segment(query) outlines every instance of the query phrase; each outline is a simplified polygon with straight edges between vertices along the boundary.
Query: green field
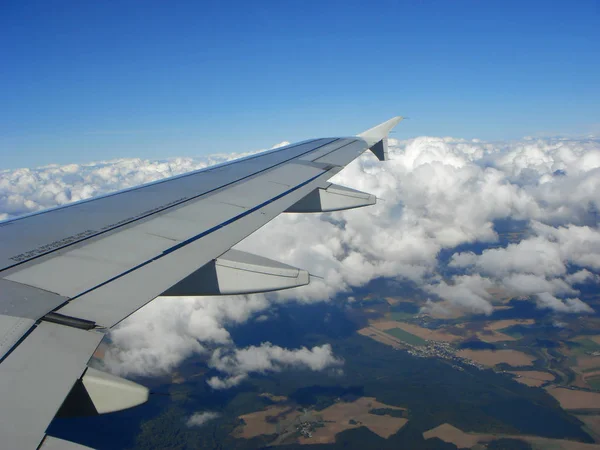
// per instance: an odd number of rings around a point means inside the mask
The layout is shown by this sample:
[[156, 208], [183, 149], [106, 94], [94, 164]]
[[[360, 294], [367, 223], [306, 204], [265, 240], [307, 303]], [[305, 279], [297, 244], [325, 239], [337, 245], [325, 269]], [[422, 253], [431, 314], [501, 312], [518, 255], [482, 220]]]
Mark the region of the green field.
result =
[[591, 388], [595, 390], [600, 391], [600, 376], [595, 376], [591, 377], [585, 379], [586, 383], [590, 385]]
[[600, 345], [590, 339], [586, 338], [580, 338], [570, 342], [574, 342], [578, 345], [572, 349], [577, 354], [584, 354], [588, 352], [600, 351]]
[[408, 319], [412, 319], [415, 315], [414, 313], [400, 311], [390, 312], [390, 317], [392, 320], [399, 321], [403, 321]]
[[385, 332], [408, 344], [416, 346], [422, 346], [426, 344], [425, 340], [408, 332], [407, 332], [400, 328], [392, 328], [394, 329], [385, 330]]

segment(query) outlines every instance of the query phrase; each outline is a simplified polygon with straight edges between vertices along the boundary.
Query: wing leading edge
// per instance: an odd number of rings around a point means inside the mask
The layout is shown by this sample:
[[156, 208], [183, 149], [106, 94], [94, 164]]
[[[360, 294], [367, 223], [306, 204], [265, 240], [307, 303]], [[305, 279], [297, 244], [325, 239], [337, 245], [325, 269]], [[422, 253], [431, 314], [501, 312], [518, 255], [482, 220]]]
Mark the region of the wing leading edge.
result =
[[387, 160], [387, 133], [403, 119], [396, 117], [354, 137], [315, 139], [120, 192], [0, 223], [0, 389], [4, 394], [0, 406], [0, 435], [7, 448], [49, 448], [58, 441], [45, 435], [46, 428], [58, 411], [74, 414], [96, 414], [126, 408], [145, 401], [148, 390], [133, 383], [87, 368], [89, 359], [108, 330], [159, 295], [210, 295], [258, 292], [288, 288], [307, 284], [310, 277], [306, 271], [230, 248], [283, 212], [320, 212], [346, 209], [375, 204], [374, 196], [332, 184], [326, 181], [369, 148], [380, 160]]

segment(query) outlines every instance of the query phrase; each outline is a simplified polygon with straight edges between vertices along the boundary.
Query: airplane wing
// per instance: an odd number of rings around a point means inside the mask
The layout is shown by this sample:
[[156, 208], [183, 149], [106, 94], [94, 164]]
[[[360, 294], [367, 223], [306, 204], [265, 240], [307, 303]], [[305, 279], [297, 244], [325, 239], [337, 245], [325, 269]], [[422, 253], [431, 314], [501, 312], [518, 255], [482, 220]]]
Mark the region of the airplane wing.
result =
[[262, 292], [305, 285], [310, 279], [308, 272], [262, 257], [230, 248], [283, 212], [316, 212], [340, 210], [374, 204], [375, 196], [332, 184], [327, 181], [368, 148], [381, 160], [387, 159], [387, 133], [403, 119], [397, 116], [355, 137], [313, 139], [156, 182], [2, 222], [0, 228], [0, 439], [3, 449], [82, 449], [86, 447], [45, 435], [46, 428], [56, 415], [90, 415], [120, 410], [143, 403], [147, 398], [149, 390], [132, 382], [88, 367], [89, 361], [106, 332], [159, 295], [211, 295]]

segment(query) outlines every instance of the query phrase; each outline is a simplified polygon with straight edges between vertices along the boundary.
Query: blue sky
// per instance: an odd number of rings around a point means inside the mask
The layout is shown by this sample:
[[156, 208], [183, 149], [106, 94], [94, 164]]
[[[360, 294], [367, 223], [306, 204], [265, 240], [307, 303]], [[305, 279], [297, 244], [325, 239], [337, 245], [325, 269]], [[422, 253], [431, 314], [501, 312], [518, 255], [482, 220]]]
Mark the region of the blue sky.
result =
[[421, 135], [450, 136], [494, 140], [518, 138], [530, 134], [600, 134], [600, 10], [597, 1], [361, 1], [186, 2], [144, 1], [94, 2], [93, 1], [5, 1], [0, 7], [0, 47], [3, 61], [0, 76], [0, 169], [129, 157], [159, 158], [267, 148], [277, 143], [327, 135], [354, 134], [399, 113], [412, 118], [398, 128], [397, 137], [406, 138]]

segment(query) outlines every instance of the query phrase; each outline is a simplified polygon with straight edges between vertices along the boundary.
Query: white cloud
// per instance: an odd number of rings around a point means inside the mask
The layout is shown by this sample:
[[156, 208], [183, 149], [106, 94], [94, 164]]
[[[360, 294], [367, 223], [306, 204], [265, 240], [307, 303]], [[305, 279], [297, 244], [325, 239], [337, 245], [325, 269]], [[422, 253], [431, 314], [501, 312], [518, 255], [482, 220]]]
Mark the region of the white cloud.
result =
[[278, 372], [285, 369], [294, 368], [301, 368], [315, 371], [319, 371], [343, 365], [343, 361], [335, 357], [330, 345], [326, 344], [309, 349], [305, 347], [293, 350], [286, 349], [267, 342], [257, 346], [252, 346], [242, 349], [233, 349], [229, 350], [222, 348], [217, 349], [211, 357], [209, 366], [227, 375], [225, 378], [213, 377], [208, 381], [209, 385], [215, 389], [221, 389], [237, 385], [246, 378], [248, 374], [255, 373], [263, 374], [271, 372]]
[[488, 292], [490, 288], [494, 287], [494, 283], [490, 280], [479, 275], [471, 276], [457, 276], [453, 278], [453, 283], [449, 284], [444, 281], [434, 284], [425, 287], [430, 292], [449, 302], [453, 305], [470, 312], [489, 314], [494, 310], [490, 302], [491, 296]]
[[237, 374], [239, 375], [229, 376], [224, 378], [220, 378], [216, 376], [211, 377], [207, 380], [207, 384], [212, 388], [216, 390], [228, 389], [236, 386], [240, 384], [244, 380], [248, 377], [248, 374]]
[[204, 412], [197, 412], [190, 416], [186, 422], [187, 427], [198, 427], [203, 425], [209, 421], [213, 420], [221, 416], [220, 414], [215, 412], [206, 411]]
[[111, 339], [114, 345], [107, 350], [104, 361], [113, 373], [126, 374], [149, 375], [160, 373], [168, 373], [188, 357], [194, 354], [209, 354], [213, 346], [220, 345], [232, 345], [231, 338], [226, 326], [245, 322], [254, 314], [265, 310], [269, 304], [261, 294], [251, 296], [234, 296], [225, 298], [215, 297], [162, 297], [158, 298], [124, 321], [122, 325], [111, 332]]
[[583, 302], [578, 298], [568, 298], [561, 300], [546, 292], [537, 294], [538, 303], [539, 307], [551, 309], [558, 312], [575, 313], [590, 313], [594, 311], [590, 306]]
[[458, 267], [466, 267], [472, 264], [482, 273], [500, 276], [512, 273], [526, 273], [552, 275], [558, 276], [566, 273], [567, 269], [558, 246], [543, 237], [537, 236], [533, 238], [523, 240], [517, 244], [511, 244], [504, 248], [485, 249], [479, 257], [470, 252], [465, 254], [459, 253], [453, 255], [451, 266]]
[[287, 145], [290, 145], [290, 142], [286, 141], [283, 141], [271, 147], [271, 149], [275, 149], [283, 147]]
[[593, 312], [592, 308], [577, 298], [558, 300], [555, 295], [570, 295], [578, 293], [573, 285], [588, 282], [597, 282], [597, 277], [587, 269], [570, 272], [570, 267], [576, 266], [596, 270], [600, 267], [600, 232], [587, 226], [578, 226], [570, 224], [566, 226], [554, 227], [533, 221], [530, 230], [534, 235], [515, 244], [511, 244], [504, 248], [485, 249], [480, 255], [470, 252], [454, 253], [448, 266], [466, 270], [472, 273], [485, 275], [497, 285], [516, 296], [527, 296], [536, 295], [537, 303], [540, 307], [552, 309], [558, 312], [583, 313]]
[[581, 284], [590, 281], [595, 281], [597, 284], [600, 278], [600, 277], [585, 269], [581, 270], [573, 273], [565, 277], [565, 279], [570, 285]]
[[230, 155], [213, 155], [198, 159], [188, 158], [174, 158], [163, 161], [153, 161], [138, 159], [122, 159], [84, 164], [73, 164], [65, 166], [51, 165], [32, 169], [0, 170], [0, 212], [10, 217], [85, 199], [99, 195], [195, 170], [245, 155], [232, 154]]
[[544, 292], [558, 294], [573, 294], [575, 292], [568, 283], [558, 278], [548, 279], [542, 275], [538, 275], [523, 273], [519, 274], [513, 274], [498, 281], [511, 294], [518, 297], [525, 297]]
[[[591, 309], [578, 297], [577, 284], [600, 280], [600, 234], [597, 227], [600, 193], [600, 143], [594, 140], [532, 139], [508, 143], [490, 143], [451, 138], [421, 137], [404, 141], [390, 140], [391, 161], [380, 163], [369, 153], [355, 161], [331, 181], [375, 194], [381, 201], [373, 207], [328, 214], [283, 214], [239, 244], [240, 248], [300, 267], [325, 278], [307, 287], [268, 295], [216, 298], [158, 299], [125, 321], [112, 335], [115, 344], [106, 358], [113, 371], [120, 373], [152, 374], [170, 371], [189, 355], [203, 354], [218, 367], [226, 367], [220, 357], [250, 367], [234, 347], [226, 327], [265, 315], [273, 303], [292, 301], [308, 302], [321, 301], [382, 276], [413, 281], [432, 297], [425, 309], [454, 307], [482, 313], [492, 312], [490, 287], [500, 288], [515, 296], [533, 299], [538, 306], [564, 313], [586, 313]], [[216, 155], [199, 158], [178, 158], [162, 161], [127, 159], [86, 164], [0, 171], [0, 217], [11, 217], [186, 172], [242, 155]], [[525, 222], [527, 227], [516, 243], [500, 248], [493, 222], [507, 219]], [[456, 252], [448, 264], [454, 275], [444, 278], [440, 275], [440, 251], [475, 242], [497, 247], [484, 250]], [[216, 388], [237, 384], [252, 371], [232, 371], [210, 381]], [[250, 354], [257, 358], [278, 352], [265, 348]], [[270, 358], [274, 368], [295, 367]]]

